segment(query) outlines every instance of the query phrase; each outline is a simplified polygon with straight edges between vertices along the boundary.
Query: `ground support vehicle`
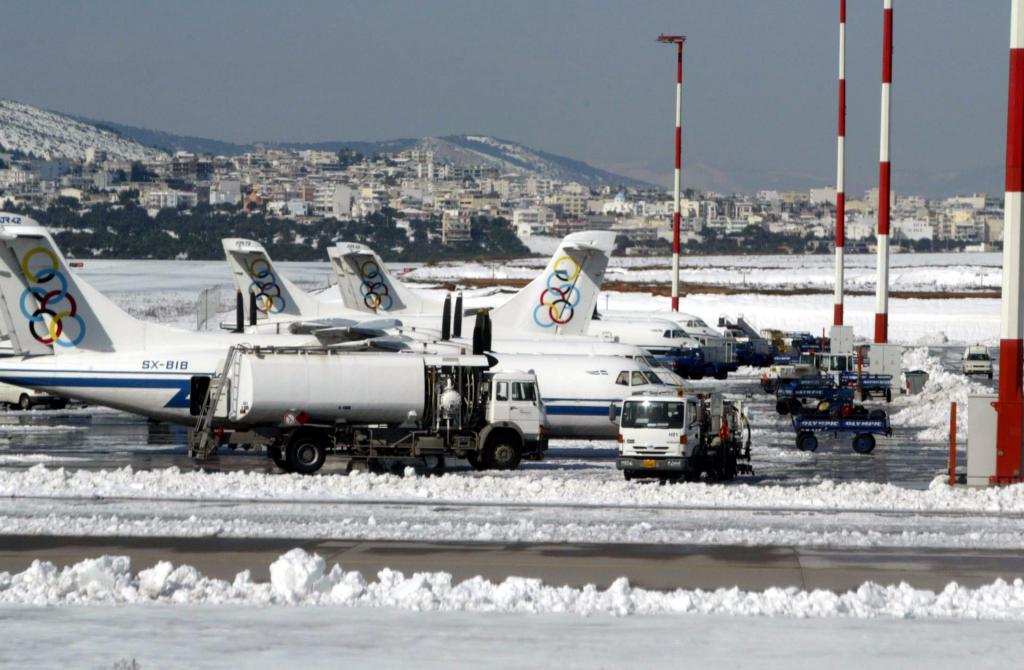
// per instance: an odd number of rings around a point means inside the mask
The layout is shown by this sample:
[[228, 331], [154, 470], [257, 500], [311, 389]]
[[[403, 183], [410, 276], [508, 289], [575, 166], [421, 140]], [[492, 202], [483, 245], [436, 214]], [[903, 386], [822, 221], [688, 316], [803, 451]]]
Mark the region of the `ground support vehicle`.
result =
[[[839, 385], [830, 377], [810, 377], [801, 379], [788, 381], [780, 385], [776, 392], [776, 409], [779, 414], [801, 415], [809, 410], [816, 413], [822, 413], [837, 410], [844, 407], [852, 406], [854, 398], [853, 390]], [[811, 402], [811, 408], [806, 407], [806, 402]]]
[[68, 403], [68, 399], [41, 391], [10, 384], [0, 383], [0, 404], [23, 410], [27, 410], [40, 405], [56, 409], [64, 409]]
[[[788, 362], [792, 359], [781, 359], [781, 362], [774, 362], [762, 376], [761, 381], [762, 388], [766, 393], [774, 394], [781, 385], [792, 381], [819, 377], [819, 371], [812, 363], [804, 362]], [[776, 361], [780, 360], [777, 356]]]
[[964, 375], [986, 375], [989, 379], [993, 379], [993, 363], [987, 347], [983, 345], [972, 345], [965, 349], [962, 359], [962, 371]]
[[838, 372], [838, 381], [841, 386], [858, 391], [861, 400], [873, 397], [884, 397], [887, 403], [892, 401], [892, 391], [893, 379], [892, 375], [876, 374], [865, 374], [859, 375], [855, 372]]
[[348, 457], [347, 468], [401, 471], [409, 465], [432, 472], [442, 472], [447, 458], [465, 458], [478, 469], [515, 469], [523, 458], [540, 459], [546, 449], [544, 409], [533, 372], [489, 371], [490, 362], [486, 356], [450, 356], [395, 353], [356, 353], [321, 347], [281, 349], [232, 347], [218, 376], [192, 378], [193, 413], [198, 416], [189, 451], [197, 459], [210, 457], [220, 445], [263, 446], [275, 463], [285, 471], [309, 474], [320, 469], [329, 453]]
[[740, 474], [752, 474], [750, 459], [750, 428], [742, 401], [727, 400], [719, 393], [706, 394], [643, 394], [624, 399], [620, 419], [618, 469], [622, 470], [626, 480], [637, 478], [654, 478], [664, 481], [699, 481], [703, 475], [706, 481], [728, 481]]
[[735, 353], [738, 364], [760, 367], [765, 367], [770, 365], [775, 349], [771, 341], [767, 339], [755, 328], [745, 320], [741, 314], [734, 321], [724, 315], [720, 315], [717, 325], [734, 338], [736, 345]]
[[705, 376], [707, 365], [702, 348], [698, 347], [688, 348], [674, 347], [666, 349], [649, 349], [650, 352], [660, 364], [685, 379], [699, 380]]
[[864, 455], [871, 453], [875, 447], [875, 435], [891, 436], [892, 432], [887, 414], [882, 410], [875, 410], [864, 416], [794, 416], [792, 420], [796, 435], [796, 447], [802, 451], [815, 451], [818, 446], [818, 433], [831, 433], [835, 438], [839, 433], [852, 434], [851, 446], [856, 453]]

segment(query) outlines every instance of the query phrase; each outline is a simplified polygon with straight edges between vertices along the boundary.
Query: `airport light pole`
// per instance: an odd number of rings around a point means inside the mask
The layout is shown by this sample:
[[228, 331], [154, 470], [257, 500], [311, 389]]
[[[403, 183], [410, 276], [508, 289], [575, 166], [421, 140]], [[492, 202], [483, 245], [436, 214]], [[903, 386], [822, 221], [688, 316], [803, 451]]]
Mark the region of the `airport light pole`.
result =
[[881, 344], [888, 342], [889, 253], [891, 173], [890, 168], [890, 91], [892, 79], [892, 53], [893, 45], [892, 0], [883, 0], [883, 50], [881, 96], [880, 141], [880, 155], [877, 218], [877, 274], [875, 327], [874, 342]]
[[839, 0], [839, 39], [838, 78], [838, 115], [837, 148], [836, 205], [835, 249], [834, 324], [840, 327], [844, 322], [844, 256], [845, 234], [845, 156], [844, 152], [845, 136], [845, 92], [846, 0]]
[[679, 274], [680, 230], [681, 142], [681, 101], [683, 45], [686, 39], [685, 35], [673, 35], [661, 34], [656, 40], [661, 43], [675, 44], [677, 48], [677, 69], [676, 92], [675, 125], [675, 156], [674, 189], [672, 267], [672, 290], [671, 307], [674, 312], [679, 312]]
[[1021, 482], [1022, 470], [1022, 435], [1024, 415], [1023, 392], [1024, 376], [1024, 296], [1021, 283], [1021, 265], [1024, 254], [1024, 234], [1022, 220], [1022, 192], [1024, 188], [1024, 8], [1022, 0], [1012, 0], [1008, 92], [1003, 243], [1003, 271], [1001, 301], [1001, 332], [999, 360], [998, 402], [994, 404], [997, 414], [996, 463], [994, 483]]

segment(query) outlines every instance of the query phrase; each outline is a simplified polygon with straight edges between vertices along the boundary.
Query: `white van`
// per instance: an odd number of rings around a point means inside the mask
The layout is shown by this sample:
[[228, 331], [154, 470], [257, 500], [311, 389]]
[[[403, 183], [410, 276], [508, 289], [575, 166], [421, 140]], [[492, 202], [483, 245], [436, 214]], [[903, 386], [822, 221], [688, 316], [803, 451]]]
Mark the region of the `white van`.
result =
[[980, 345], [967, 346], [963, 354], [962, 361], [962, 370], [965, 375], [986, 374], [990, 380], [993, 378], [993, 364], [987, 347]]
[[28, 410], [37, 405], [44, 405], [61, 410], [68, 405], [68, 400], [39, 391], [0, 382], [0, 404], [15, 407], [24, 410]]

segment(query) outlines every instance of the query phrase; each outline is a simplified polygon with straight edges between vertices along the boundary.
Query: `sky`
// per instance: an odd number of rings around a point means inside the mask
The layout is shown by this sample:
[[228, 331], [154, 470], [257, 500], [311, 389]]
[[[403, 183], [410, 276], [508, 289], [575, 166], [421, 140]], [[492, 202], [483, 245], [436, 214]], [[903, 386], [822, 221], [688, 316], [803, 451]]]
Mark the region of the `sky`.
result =
[[[64, 113], [178, 133], [232, 141], [374, 140], [465, 133], [491, 134], [667, 187], [673, 174], [675, 48], [655, 42], [658, 33], [684, 33], [683, 136], [684, 186], [719, 190], [798, 189], [835, 184], [838, 0], [508, 1], [299, 1], [215, 0], [66, 2], [5, 0], [0, 13], [0, 96]], [[1010, 0], [895, 0], [891, 154], [894, 190], [939, 195], [978, 190], [1001, 192], [1004, 155]], [[877, 183], [882, 19], [882, 0], [847, 0], [847, 193], [857, 194]]]

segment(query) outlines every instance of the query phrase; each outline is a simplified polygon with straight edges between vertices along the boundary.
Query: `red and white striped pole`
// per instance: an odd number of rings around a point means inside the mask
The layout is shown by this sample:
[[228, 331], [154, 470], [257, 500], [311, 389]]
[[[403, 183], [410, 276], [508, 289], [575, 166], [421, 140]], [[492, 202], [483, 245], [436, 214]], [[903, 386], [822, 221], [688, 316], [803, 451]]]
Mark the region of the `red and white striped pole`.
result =
[[874, 341], [878, 343], [886, 343], [888, 334], [889, 245], [890, 213], [890, 90], [892, 79], [892, 53], [893, 41], [892, 18], [892, 0], [884, 0], [883, 60], [881, 94], [880, 157], [878, 205], [877, 210], [878, 221], [877, 236], [877, 272], [875, 334]]
[[845, 227], [845, 206], [844, 183], [845, 156], [844, 152], [845, 134], [845, 65], [846, 15], [846, 0], [839, 0], [839, 51], [837, 161], [836, 196], [835, 261], [834, 313], [834, 325], [843, 325], [844, 261]]
[[663, 34], [658, 37], [658, 42], [675, 44], [677, 48], [677, 70], [675, 120], [675, 161], [674, 184], [672, 283], [672, 294], [671, 303], [672, 311], [679, 312], [679, 267], [680, 239], [681, 157], [681, 98], [683, 45], [686, 39], [685, 35], [667, 35]]
[[1001, 303], [1001, 320], [1000, 361], [997, 410], [997, 451], [995, 480], [998, 484], [1020, 481], [1022, 470], [1022, 437], [1024, 410], [1022, 399], [1024, 383], [1024, 296], [1021, 283], [1021, 265], [1024, 254], [1024, 236], [1022, 232], [1022, 192], [1024, 188], [1024, 8], [1021, 0], [1012, 0], [1009, 75], [1003, 245], [1003, 273]]

